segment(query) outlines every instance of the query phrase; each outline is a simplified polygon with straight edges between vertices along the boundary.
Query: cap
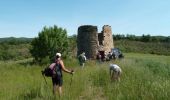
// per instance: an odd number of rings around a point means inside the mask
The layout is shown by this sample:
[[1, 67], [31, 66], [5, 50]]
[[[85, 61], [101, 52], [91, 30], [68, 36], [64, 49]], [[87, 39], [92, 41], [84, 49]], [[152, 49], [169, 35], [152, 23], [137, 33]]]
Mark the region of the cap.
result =
[[56, 53], [56, 57], [57, 56], [61, 57], [61, 53]]

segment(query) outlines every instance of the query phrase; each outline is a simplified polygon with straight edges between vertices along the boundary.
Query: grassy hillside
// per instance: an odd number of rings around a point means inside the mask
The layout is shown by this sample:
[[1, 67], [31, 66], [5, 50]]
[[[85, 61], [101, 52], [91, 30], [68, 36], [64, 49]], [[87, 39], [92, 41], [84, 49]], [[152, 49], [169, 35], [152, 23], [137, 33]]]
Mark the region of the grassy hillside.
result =
[[28, 43], [23, 43], [14, 45], [12, 44], [0, 43], [0, 60], [19, 60], [29, 58], [31, 57], [31, 55], [29, 51], [29, 48], [32, 46]]
[[[148, 100], [168, 100], [170, 96], [170, 61], [170, 56], [162, 56], [154, 55], [142, 54], [126, 53], [124, 59], [115, 61], [113, 62], [120, 65], [123, 71], [122, 76], [120, 82], [111, 82], [109, 76], [108, 65], [114, 61], [100, 64], [99, 64], [94, 61], [88, 61], [85, 68], [83, 69], [80, 68], [76, 59], [72, 59], [64, 60], [65, 64], [68, 68], [75, 69], [75, 73], [73, 77], [65, 72], [64, 75], [63, 96], [60, 98], [63, 100], [125, 100], [123, 99], [132, 100], [137, 100], [141, 99]], [[1, 72], [0, 81], [0, 99], [3, 100], [51, 100], [58, 99], [58, 96], [52, 96], [52, 84], [50, 78], [46, 78], [48, 84], [46, 85], [44, 80], [40, 72], [45, 66], [31, 65], [28, 63], [31, 59], [26, 60], [15, 62], [0, 62], [0, 74]], [[71, 78], [72, 77], [72, 83], [70, 86]]]
[[32, 38], [18, 38], [11, 37], [7, 38], [0, 38], [0, 60], [19, 60], [29, 58], [31, 57], [31, 55], [29, 51], [29, 48], [31, 48], [30, 42], [32, 41]]
[[115, 47], [116, 47], [120, 48], [123, 52], [127, 52], [140, 53], [152, 54], [165, 55], [170, 55], [170, 43], [166, 42], [144, 42], [136, 41], [122, 40], [119, 40], [115, 41]]

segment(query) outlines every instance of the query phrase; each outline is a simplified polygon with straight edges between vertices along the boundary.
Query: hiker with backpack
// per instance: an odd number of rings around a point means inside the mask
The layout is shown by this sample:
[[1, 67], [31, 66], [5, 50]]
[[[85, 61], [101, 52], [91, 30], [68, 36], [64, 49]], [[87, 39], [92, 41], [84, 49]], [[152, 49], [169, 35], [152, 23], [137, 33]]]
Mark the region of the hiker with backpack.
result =
[[61, 53], [56, 53], [56, 55], [55, 62], [50, 65], [49, 67], [52, 71], [53, 75], [52, 76], [53, 90], [53, 94], [56, 94], [57, 85], [58, 87], [59, 94], [61, 97], [62, 92], [63, 78], [62, 70], [63, 71], [69, 73], [73, 75], [74, 73], [74, 71], [73, 70], [69, 70], [65, 68], [64, 64], [61, 58]]
[[82, 66], [83, 69], [86, 59], [85, 52], [84, 52], [78, 56], [78, 58], [80, 66]]

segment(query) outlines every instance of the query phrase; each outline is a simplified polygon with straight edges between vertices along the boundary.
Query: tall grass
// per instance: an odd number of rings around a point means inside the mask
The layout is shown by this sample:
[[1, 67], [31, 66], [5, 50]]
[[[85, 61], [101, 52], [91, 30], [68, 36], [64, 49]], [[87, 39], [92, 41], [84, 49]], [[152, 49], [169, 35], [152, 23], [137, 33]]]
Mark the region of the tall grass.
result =
[[[50, 78], [46, 78], [48, 84], [46, 84], [44, 79], [41, 74], [41, 70], [46, 66], [30, 65], [25, 63], [25, 64], [17, 62], [0, 62], [0, 99], [3, 100], [53, 100], [57, 99], [66, 100], [125, 100], [123, 99], [132, 100], [168, 100], [170, 96], [170, 61], [170, 56], [161, 56], [144, 54], [140, 54], [126, 53], [124, 59], [102, 63], [97, 63], [94, 61], [89, 61], [85, 64], [85, 68], [81, 68], [78, 64], [77, 59], [72, 59], [64, 60], [66, 68], [75, 70], [75, 74], [73, 76], [65, 72], [63, 76], [64, 81], [63, 86], [63, 94], [59, 99], [58, 95], [54, 96], [52, 93], [52, 83]], [[111, 82], [110, 80], [108, 67], [109, 63], [116, 63], [121, 67], [123, 71], [120, 82]]]
[[159, 43], [155, 42], [143, 42], [137, 41], [121, 40], [116, 40], [118, 41], [114, 41], [116, 47], [120, 48], [123, 52], [131, 52], [135, 53], [133, 52], [140, 53], [152, 54], [165, 55], [170, 55], [170, 43], [166, 42], [157, 42]]

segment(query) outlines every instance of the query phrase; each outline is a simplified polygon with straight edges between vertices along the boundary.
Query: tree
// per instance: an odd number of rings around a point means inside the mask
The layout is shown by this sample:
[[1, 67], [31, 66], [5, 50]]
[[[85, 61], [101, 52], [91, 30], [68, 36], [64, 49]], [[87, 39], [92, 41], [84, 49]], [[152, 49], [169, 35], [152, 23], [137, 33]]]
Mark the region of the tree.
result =
[[125, 35], [121, 34], [114, 35], [113, 33], [113, 38], [114, 40], [118, 40], [125, 39]]
[[127, 34], [126, 37], [128, 40], [132, 40], [132, 41], [136, 40], [136, 36], [134, 35]]
[[55, 25], [52, 27], [44, 27], [42, 31], [40, 32], [39, 33], [38, 37], [34, 38], [31, 43], [32, 47], [30, 50], [31, 53], [34, 58], [35, 61], [39, 63], [44, 63], [44, 58], [47, 62], [48, 59], [48, 61], [52, 61], [54, 58], [56, 52], [58, 52], [62, 53], [63, 57], [64, 55], [65, 57], [68, 52], [68, 44], [67, 31], [65, 29], [58, 27]]
[[145, 35], [143, 34], [141, 38], [141, 41], [144, 42], [150, 42], [151, 38], [152, 37], [148, 34], [149, 35]]
[[74, 34], [74, 35], [68, 37], [69, 41], [69, 54], [73, 57], [75, 57], [77, 52], [77, 47], [76, 49], [77, 45], [77, 35]]

